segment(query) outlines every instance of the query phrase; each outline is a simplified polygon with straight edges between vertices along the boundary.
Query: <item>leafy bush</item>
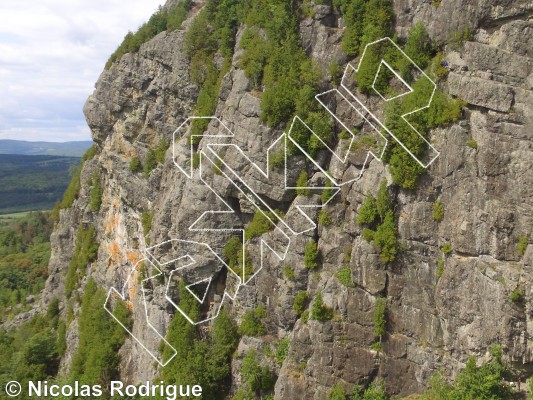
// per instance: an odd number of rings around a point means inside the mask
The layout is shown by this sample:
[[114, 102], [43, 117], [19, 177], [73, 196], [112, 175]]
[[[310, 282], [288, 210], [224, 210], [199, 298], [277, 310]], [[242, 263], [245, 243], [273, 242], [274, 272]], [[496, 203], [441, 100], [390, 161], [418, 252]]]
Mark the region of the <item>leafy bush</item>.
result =
[[470, 358], [467, 363], [465, 368], [458, 374], [454, 385], [448, 384], [439, 372], [431, 377], [429, 387], [423, 394], [422, 399], [426, 400], [435, 399], [511, 399], [515, 398], [513, 391], [509, 385], [505, 381], [510, 369], [501, 361], [501, 352], [493, 352], [491, 361], [478, 367], [475, 357]]
[[433, 46], [429, 34], [421, 20], [414, 25], [409, 33], [406, 43], [404, 47], [404, 52], [413, 60], [415, 64], [423, 70], [428, 66], [432, 58], [433, 51]]
[[382, 337], [385, 333], [386, 327], [386, 320], [387, 306], [386, 299], [382, 297], [377, 297], [376, 299], [374, 311], [374, 335], [379, 338], [380, 342]]
[[283, 271], [284, 276], [289, 280], [295, 280], [296, 276], [295, 273], [293, 269], [290, 265], [285, 265]]
[[309, 318], [309, 310], [306, 310], [302, 313], [301, 318], [302, 322], [305, 324], [308, 322]]
[[261, 211], [257, 210], [254, 214], [252, 221], [249, 224], [245, 231], [245, 241], [259, 236], [275, 228], [275, 226], [270, 219], [276, 221], [276, 217], [272, 213], [265, 211]]
[[[359, 386], [355, 386], [354, 389], [353, 394], [350, 398], [350, 400], [387, 400], [390, 398], [386, 394], [382, 383], [372, 382], [366, 390], [365, 390]], [[347, 393], [339, 381], [336, 385], [331, 388], [328, 394], [328, 400], [346, 400]]]
[[352, 278], [352, 272], [349, 266], [346, 266], [339, 270], [335, 275], [337, 279], [338, 279], [340, 283], [347, 287], [354, 287], [354, 284]]
[[280, 168], [285, 166], [285, 154], [284, 150], [281, 150], [270, 154], [269, 159], [270, 166], [273, 168]]
[[148, 151], [145, 158], [143, 166], [143, 171], [145, 176], [149, 176], [150, 173], [157, 167], [157, 163], [156, 152], [154, 149], [148, 149]]
[[514, 288], [509, 295], [509, 299], [513, 302], [517, 303], [522, 301], [524, 297], [525, 293], [523, 288], [519, 287]]
[[96, 240], [96, 233], [93, 225], [90, 225], [86, 228], [82, 226], [78, 229], [75, 247], [72, 257], [68, 266], [65, 287], [67, 297], [70, 297], [72, 292], [78, 284], [79, 276], [84, 274], [84, 271], [88, 264], [96, 259], [99, 246], [98, 242]]
[[227, 258], [229, 262], [230, 268], [232, 268], [237, 265], [240, 256], [243, 250], [242, 242], [237, 236], [232, 236], [224, 246], [224, 254], [226, 258]]
[[328, 202], [332, 197], [335, 193], [335, 191], [330, 187], [332, 187], [332, 183], [328, 180], [326, 183], [325, 187], [327, 188], [323, 189], [321, 196], [321, 200], [322, 204], [324, 204]]
[[317, 268], [318, 264], [318, 254], [319, 256], [317, 245], [315, 241], [311, 240], [306, 245], [305, 250], [304, 261], [304, 265], [309, 269], [313, 269]]
[[[253, 393], [271, 391], [275, 382], [269, 368], [265, 366], [261, 366], [257, 358], [257, 354], [254, 350], [250, 350], [245, 356], [242, 363], [241, 374], [243, 382], [244, 390], [248, 389]], [[242, 397], [245, 398], [253, 398], [251, 397]]]
[[233, 236], [228, 241], [225, 245], [223, 250], [225, 256], [228, 261], [228, 265], [230, 269], [240, 276], [244, 275], [243, 274], [243, 263], [244, 265], [244, 273], [245, 277], [251, 276], [253, 274], [253, 270], [250, 258], [247, 249], [244, 253], [242, 241], [239, 237]]
[[306, 171], [302, 171], [300, 174], [296, 184], [297, 190], [296, 188], [297, 195], [308, 196], [310, 195], [310, 190], [305, 188], [308, 186], [308, 175]]
[[333, 60], [330, 64], [328, 68], [328, 72], [331, 80], [334, 85], [336, 86], [340, 85], [342, 76], [343, 74], [343, 70], [342, 68], [336, 60]]
[[321, 225], [325, 226], [329, 226], [332, 222], [327, 212], [323, 209], [321, 209], [318, 213], [318, 223]]
[[148, 235], [151, 229], [153, 217], [154, 215], [154, 211], [143, 211], [141, 215], [141, 223], [143, 228], [143, 232], [144, 236]]
[[396, 147], [399, 151], [389, 157], [388, 164], [394, 183], [405, 189], [416, 189], [419, 177], [423, 175], [425, 171], [419, 164], [415, 162], [409, 154], [402, 149], [402, 150]]
[[377, 214], [382, 222], [388, 214], [393, 212], [392, 204], [390, 196], [388, 189], [386, 180], [382, 180], [380, 184], [376, 198], [376, 206]]
[[344, 262], [345, 264], [349, 264], [351, 259], [352, 251], [352, 247], [350, 246], [346, 246], [344, 250]]
[[477, 151], [478, 145], [477, 141], [473, 139], [469, 139], [466, 143], [467, 146]]
[[432, 61], [431, 71], [433, 74], [438, 80], [443, 78], [448, 75], [449, 71], [449, 70], [446, 65], [445, 56], [445, 54], [441, 52], [438, 52], [435, 56]]
[[193, 169], [198, 169], [200, 164], [200, 154], [199, 152], [195, 152], [192, 159], [192, 165]]
[[222, 169], [223, 163], [221, 159], [217, 158], [214, 162], [214, 164], [211, 169], [214, 174], [217, 175], [222, 175]]
[[[210, 57], [204, 66], [205, 71], [205, 80], [204, 80], [198, 96], [195, 108], [195, 114], [199, 116], [209, 116], [214, 114], [216, 110], [216, 105], [218, 100], [217, 95], [219, 91], [221, 79], [223, 75], [217, 68], [212, 57]], [[192, 121], [191, 136], [198, 136], [202, 135], [209, 125], [209, 119], [196, 119]]]
[[102, 202], [103, 189], [100, 182], [100, 176], [96, 171], [92, 176], [92, 188], [90, 193], [90, 197], [89, 206], [92, 212], [99, 212]]
[[358, 387], [354, 388], [354, 392], [353, 396], [351, 400], [389, 400], [390, 398], [386, 393], [384, 387], [383, 382], [373, 381], [365, 391]]
[[443, 275], [444, 271], [445, 264], [444, 259], [443, 257], [439, 257], [437, 261], [437, 269], [436, 274], [437, 272], [437, 277], [439, 278]]
[[346, 27], [341, 45], [342, 50], [349, 56], [355, 56], [359, 51], [364, 28], [365, 11], [366, 7], [364, 0], [356, 0], [348, 3], [345, 13], [345, 21]]
[[321, 292], [319, 292], [316, 296], [312, 306], [311, 313], [311, 318], [318, 321], [325, 321], [333, 319], [333, 310], [329, 307], [324, 304]]
[[261, 319], [266, 317], [266, 312], [260, 304], [256, 309], [246, 312], [240, 325], [237, 332], [241, 335], [252, 336], [260, 336], [265, 334], [266, 329]]
[[309, 296], [308, 292], [304, 291], [300, 291], [295, 297], [293, 304], [293, 309], [296, 313], [298, 317], [300, 317], [306, 309], [308, 304]]
[[129, 168], [130, 172], [135, 173], [139, 172], [143, 169], [141, 161], [139, 157], [138, 156], [134, 156], [130, 161]]
[[527, 249], [528, 243], [528, 237], [526, 236], [521, 236], [519, 239], [517, 246], [517, 253], [521, 256], [523, 256], [525, 253]]
[[357, 223], [367, 226], [362, 233], [365, 240], [370, 241], [380, 249], [380, 258], [383, 263], [389, 263], [395, 260], [399, 249], [399, 245], [397, 237], [397, 229], [391, 199], [387, 187], [387, 183], [384, 179], [380, 185], [376, 198], [369, 194], [363, 203], [356, 218]]
[[337, 383], [336, 385], [331, 388], [328, 394], [328, 400], [346, 400], [346, 393], [342, 385], [343, 384]]
[[166, 138], [162, 138], [164, 139], [161, 139], [157, 146], [155, 150], [155, 156], [156, 160], [159, 164], [163, 164], [165, 160], [165, 156], [167, 151], [170, 146], [169, 142]]
[[435, 201], [433, 204], [432, 212], [434, 221], [440, 222], [443, 220], [444, 214], [444, 207], [441, 201]]
[[246, 74], [251, 80], [255, 87], [259, 87], [262, 81], [264, 70], [269, 58], [271, 50], [270, 48], [271, 44], [262, 35], [257, 27], [250, 27], [244, 31], [241, 41], [241, 46], [245, 51], [239, 62], [239, 67], [244, 70]]
[[276, 347], [275, 358], [278, 365], [282, 365], [288, 355], [290, 343], [290, 339], [288, 338], [284, 338], [277, 343]]
[[366, 5], [364, 22], [365, 26], [363, 30], [362, 44], [361, 48], [369, 42], [383, 38], [383, 37], [392, 36], [393, 30], [394, 12], [392, 0], [369, 0]]
[[374, 197], [369, 193], [368, 193], [363, 203], [359, 209], [359, 211], [356, 217], [356, 222], [361, 225], [374, 223], [377, 215], [377, 210], [376, 201]]
[[383, 350], [382, 342], [378, 340], [373, 343], [372, 342], [371, 349], [379, 353], [381, 353]]
[[453, 249], [451, 244], [447, 242], [441, 248], [442, 253], [446, 255], [448, 255], [452, 253]]

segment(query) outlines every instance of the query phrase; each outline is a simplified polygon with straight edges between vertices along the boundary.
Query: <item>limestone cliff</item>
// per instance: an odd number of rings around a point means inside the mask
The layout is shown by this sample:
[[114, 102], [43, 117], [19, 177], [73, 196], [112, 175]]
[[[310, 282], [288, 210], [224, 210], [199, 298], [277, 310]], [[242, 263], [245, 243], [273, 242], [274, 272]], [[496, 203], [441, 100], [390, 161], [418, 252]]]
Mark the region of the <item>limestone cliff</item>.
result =
[[[389, 174], [384, 164], [374, 159], [360, 182], [344, 189], [327, 209], [331, 222], [295, 239], [284, 262], [267, 256], [265, 266], [230, 305], [232, 315], [240, 321], [244, 312], [262, 304], [267, 314], [267, 335], [256, 338], [242, 337], [233, 366], [235, 387], [239, 381], [239, 359], [250, 347], [262, 352], [265, 344], [281, 338], [290, 338], [289, 354], [281, 366], [269, 361], [277, 376], [275, 399], [325, 399], [330, 388], [340, 381], [347, 386], [366, 383], [377, 377], [383, 378], [389, 393], [404, 396], [422, 391], [432, 373], [440, 368], [453, 377], [471, 355], [484, 356], [489, 344], [501, 343], [506, 360], [529, 376], [533, 359], [532, 310], [533, 246], [517, 253], [519, 238], [533, 235], [533, 3], [527, 0], [427, 1], [395, 0], [396, 32], [403, 37], [416, 21], [423, 21], [434, 40], [442, 45], [451, 33], [469, 29], [472, 33], [462, 47], [445, 51], [449, 74], [440, 84], [442, 89], [467, 101], [462, 121], [432, 132], [432, 144], [442, 152], [420, 181], [418, 189], [409, 191], [392, 188], [402, 249], [399, 259], [384, 266], [375, 247], [364, 240], [354, 217], [368, 192], [375, 193], [380, 181]], [[78, 225], [93, 224], [100, 246], [97, 259], [86, 271], [102, 288], [122, 287], [131, 269], [147, 246], [178, 237], [192, 237], [187, 227], [216, 200], [210, 191], [198, 182], [187, 180], [174, 165], [170, 147], [163, 162], [146, 177], [129, 169], [132, 156], [142, 158], [164, 138], [172, 143], [173, 133], [193, 111], [200, 88], [189, 78], [189, 60], [184, 53], [184, 32], [203, 4], [197, 1], [181, 30], [161, 33], [132, 54], [127, 54], [101, 75], [84, 111], [99, 153], [83, 166], [80, 195], [71, 208], [62, 211], [52, 239], [53, 251], [43, 303], [54, 297], [65, 298], [65, 272], [74, 247]], [[268, 127], [260, 121], [260, 97], [240, 66], [242, 26], [238, 33], [232, 63], [221, 83], [215, 114], [235, 133], [234, 141], [257, 159], [282, 130]], [[314, 6], [313, 14], [300, 21], [301, 40], [307, 53], [319, 64], [327, 82], [327, 67], [333, 59], [344, 65], [350, 61], [339, 48], [344, 21], [329, 4]], [[128, 339], [122, 349], [121, 378], [134, 383], [153, 378], [158, 373], [152, 360], [136, 342]], [[325, 304], [333, 308], [336, 317], [326, 322], [299, 319], [291, 306], [298, 291], [308, 291], [311, 299], [321, 291]], [[213, 183], [238, 212], [237, 220], [243, 225], [250, 221], [254, 208], [220, 176]], [[287, 211], [300, 201], [282, 190], [281, 176], [258, 185], [260, 195]], [[374, 340], [373, 312], [377, 296], [385, 296], [388, 304], [386, 333], [380, 353], [370, 348]], [[153, 292], [152, 321], [164, 332], [172, 315], [158, 288]], [[158, 347], [144, 320], [140, 296], [135, 296], [133, 333]], [[322, 264], [317, 273], [304, 267], [304, 248], [308, 238], [316, 238]], [[98, 173], [104, 188], [101, 207], [98, 213], [90, 212], [89, 197], [92, 175]], [[61, 364], [66, 372], [78, 342], [76, 318], [68, 330], [68, 348]], [[347, 262], [355, 285], [348, 288], [340, 283], [335, 274]], [[145, 237], [141, 220], [143, 212], [154, 212], [149, 234]], [[435, 221], [431, 211], [438, 200], [444, 207], [442, 222]], [[523, 301], [512, 302], [508, 295], [517, 287], [525, 289]], [[194, 239], [224, 245], [209, 233], [195, 233]], [[295, 279], [288, 279], [282, 270], [287, 263], [293, 267]], [[311, 180], [322, 179], [316, 169], [309, 170]], [[452, 253], [443, 256], [441, 248], [449, 242]], [[303, 168], [303, 160], [295, 158], [294, 171]], [[251, 174], [248, 166], [241, 166], [240, 174]], [[438, 262], [445, 264], [438, 274]], [[212, 123], [207, 132], [216, 131]]]

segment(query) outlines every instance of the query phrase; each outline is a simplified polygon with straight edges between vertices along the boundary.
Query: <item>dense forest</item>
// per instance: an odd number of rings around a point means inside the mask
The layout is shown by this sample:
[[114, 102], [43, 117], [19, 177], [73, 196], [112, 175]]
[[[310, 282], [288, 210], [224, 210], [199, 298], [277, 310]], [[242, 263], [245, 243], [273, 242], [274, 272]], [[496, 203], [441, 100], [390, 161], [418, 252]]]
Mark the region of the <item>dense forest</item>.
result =
[[4, 320], [13, 318], [15, 314], [25, 310], [32, 305], [27, 302], [32, 302], [35, 296], [43, 289], [47, 274], [47, 268], [51, 250], [49, 239], [53, 226], [49, 214], [44, 212], [34, 212], [22, 217], [10, 219], [0, 219], [0, 318]]
[[50, 210], [62, 196], [71, 178], [69, 173], [79, 163], [80, 159], [73, 157], [64, 157], [40, 155], [30, 156], [6, 154], [0, 154], [0, 214], [19, 212], [23, 211]]

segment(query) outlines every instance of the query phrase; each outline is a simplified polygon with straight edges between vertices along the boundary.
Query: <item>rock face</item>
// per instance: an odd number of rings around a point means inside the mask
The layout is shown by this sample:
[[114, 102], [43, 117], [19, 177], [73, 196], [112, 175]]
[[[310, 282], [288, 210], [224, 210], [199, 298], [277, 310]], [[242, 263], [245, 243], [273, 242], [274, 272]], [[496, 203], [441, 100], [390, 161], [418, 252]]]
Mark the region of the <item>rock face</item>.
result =
[[[290, 337], [289, 354], [282, 366], [276, 366], [275, 399], [325, 399], [331, 387], [340, 381], [347, 389], [383, 377], [389, 393], [402, 396], [422, 391], [432, 373], [440, 367], [453, 377], [471, 355], [482, 356], [491, 343], [502, 344], [506, 359], [519, 368], [533, 361], [531, 293], [533, 246], [520, 255], [516, 248], [521, 236], [533, 236], [533, 45], [532, 2], [525, 0], [442, 1], [395, 0], [398, 32], [403, 36], [414, 22], [422, 19], [434, 39], [443, 43], [450, 33], [469, 27], [475, 36], [460, 49], [449, 49], [445, 56], [451, 71], [440, 87], [468, 102], [462, 122], [432, 132], [432, 143], [441, 153], [415, 191], [397, 191], [396, 197], [399, 232], [403, 250], [399, 260], [384, 267], [375, 248], [364, 240], [354, 219], [367, 191], [375, 193], [380, 181], [389, 176], [384, 165], [374, 159], [360, 182], [344, 189], [327, 210], [332, 222], [294, 240], [284, 262], [267, 255], [264, 267], [231, 305], [231, 312], [238, 320], [245, 311], [262, 304], [268, 313], [268, 337], [258, 339], [242, 338], [240, 349], [253, 347], [261, 351], [265, 342]], [[83, 167], [81, 194], [71, 209], [63, 210], [52, 238], [53, 252], [43, 304], [55, 296], [64, 297], [65, 272], [74, 247], [77, 227], [81, 224], [94, 224], [100, 244], [98, 259], [87, 272], [100, 286], [121, 288], [149, 243], [158, 244], [177, 237], [210, 242], [221, 248], [226, 240], [205, 232], [190, 233], [187, 228], [203, 213], [221, 204], [214, 194], [197, 180], [186, 179], [173, 164], [171, 145], [163, 162], [146, 178], [129, 170], [130, 159], [137, 154], [142, 157], [163, 138], [172, 141], [173, 133], [192, 112], [199, 89], [189, 80], [188, 61], [182, 52], [184, 31], [158, 34], [135, 54], [128, 54], [101, 75], [84, 111], [100, 153]], [[236, 67], [242, 51], [236, 50], [232, 67], [222, 81], [216, 114], [235, 135], [233, 141], [259, 161], [266, 146], [282, 133], [260, 123], [260, 100], [243, 71]], [[345, 63], [340, 47], [342, 20], [329, 5], [321, 5], [300, 26], [304, 47], [325, 71], [332, 59]], [[250, 165], [235, 161], [236, 172], [254, 182], [257, 193], [273, 204], [292, 209], [302, 199], [282, 190], [282, 175], [274, 173], [273, 179], [259, 180]], [[122, 379], [135, 384], [154, 377], [158, 370], [139, 344], [128, 339], [122, 350]], [[307, 290], [312, 298], [321, 291], [325, 304], [334, 309], [334, 319], [324, 322], [299, 320], [292, 307], [296, 293]], [[212, 184], [238, 212], [235, 224], [250, 222], [254, 206], [222, 177], [214, 174]], [[371, 348], [374, 341], [374, 305], [378, 296], [386, 296], [388, 307], [386, 332], [380, 353]], [[146, 326], [137, 286], [132, 293], [135, 321], [133, 332], [156, 349], [159, 341]], [[152, 291], [151, 322], [164, 333], [171, 316], [161, 288]], [[101, 210], [96, 216], [88, 211], [89, 183], [94, 170], [99, 172], [105, 188]], [[303, 254], [308, 238], [317, 238], [322, 267], [313, 273], [304, 267]], [[68, 348], [62, 367], [66, 372], [77, 342], [77, 323], [69, 325]], [[334, 275], [344, 265], [349, 265], [355, 287], [344, 287]], [[154, 213], [150, 234], [145, 237], [140, 216], [151, 209]], [[438, 199], [445, 208], [441, 223], [433, 220], [432, 206]], [[508, 294], [517, 287], [525, 289], [523, 302], [512, 303]], [[295, 180], [303, 166], [303, 159], [295, 158], [291, 167]], [[295, 278], [291, 281], [282, 272], [285, 264], [292, 266]], [[224, 157], [231, 163], [240, 156], [230, 148]], [[444, 256], [440, 248], [449, 242], [453, 252]], [[234, 383], [239, 382], [238, 360], [234, 361]], [[444, 262], [443, 276], [436, 275], [439, 258]], [[312, 170], [312, 180], [321, 180], [320, 174]], [[211, 124], [207, 133], [216, 133], [217, 125]]]

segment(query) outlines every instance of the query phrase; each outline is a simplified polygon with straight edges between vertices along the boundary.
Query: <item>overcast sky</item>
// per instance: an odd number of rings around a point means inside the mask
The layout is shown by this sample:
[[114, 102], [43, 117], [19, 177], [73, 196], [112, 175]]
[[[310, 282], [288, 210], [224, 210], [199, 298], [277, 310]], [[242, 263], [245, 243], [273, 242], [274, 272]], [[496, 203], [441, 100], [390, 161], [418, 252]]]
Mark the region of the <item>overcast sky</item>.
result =
[[134, 30], [149, 18], [163, 0], [32, 0], [16, 1], [0, 0], [0, 139], [12, 139], [36, 141], [57, 141], [90, 140], [90, 133], [82, 113], [83, 104], [92, 91], [108, 57], [116, 48], [128, 30]]

